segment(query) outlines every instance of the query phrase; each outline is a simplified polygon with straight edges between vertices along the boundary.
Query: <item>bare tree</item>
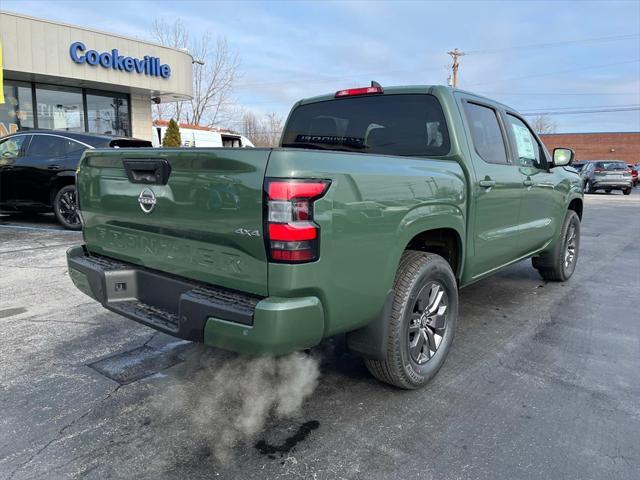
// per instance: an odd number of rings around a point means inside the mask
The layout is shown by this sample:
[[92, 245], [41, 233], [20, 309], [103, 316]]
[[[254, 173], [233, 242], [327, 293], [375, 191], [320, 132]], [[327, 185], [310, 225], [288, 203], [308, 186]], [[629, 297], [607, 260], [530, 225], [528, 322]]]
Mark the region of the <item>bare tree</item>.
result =
[[530, 124], [536, 133], [541, 134], [546, 134], [555, 133], [557, 128], [557, 124], [547, 115], [542, 114], [537, 116], [533, 118]]
[[[172, 24], [168, 24], [162, 18], [155, 18], [152, 24], [151, 31], [152, 38], [162, 45], [178, 49], [188, 49], [189, 43], [189, 37], [188, 32], [181, 19], [176, 19]], [[182, 120], [182, 110], [183, 102], [173, 102], [169, 103], [163, 103], [155, 104], [155, 118], [162, 121], [165, 117], [170, 118], [175, 118], [178, 123]]]
[[[155, 40], [164, 45], [176, 48], [186, 48], [194, 58], [193, 77], [193, 100], [175, 103], [171, 115], [180, 121], [196, 125], [213, 126], [223, 124], [239, 117], [238, 111], [232, 97], [233, 88], [239, 76], [240, 60], [238, 54], [230, 48], [227, 41], [223, 36], [214, 40], [209, 32], [205, 32], [197, 39], [192, 38], [181, 20], [177, 19], [172, 23], [168, 23], [161, 19], [156, 19], [152, 25], [151, 34]], [[157, 109], [156, 116], [161, 115], [161, 109]]]
[[191, 54], [198, 60], [204, 61], [204, 65], [196, 64], [193, 71], [194, 81], [194, 96], [190, 103], [190, 108], [187, 112], [187, 122], [198, 125], [202, 124], [210, 126], [230, 121], [234, 111], [231, 95], [235, 83], [238, 77], [238, 72], [240, 64], [238, 54], [231, 51], [225, 38], [217, 38], [215, 43], [211, 40], [209, 32], [205, 32], [199, 41], [191, 43]]
[[256, 147], [273, 147], [278, 145], [283, 127], [283, 119], [274, 113], [266, 115], [260, 120], [252, 112], [246, 112], [243, 116], [242, 123], [243, 135], [247, 137]]

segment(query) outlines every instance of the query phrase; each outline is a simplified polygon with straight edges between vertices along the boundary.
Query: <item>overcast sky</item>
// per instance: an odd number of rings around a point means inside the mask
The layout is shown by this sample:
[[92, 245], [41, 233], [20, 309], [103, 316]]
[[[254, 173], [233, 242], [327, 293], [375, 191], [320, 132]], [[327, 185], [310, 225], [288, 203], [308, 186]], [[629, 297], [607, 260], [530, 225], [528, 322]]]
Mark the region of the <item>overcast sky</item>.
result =
[[[470, 53], [461, 59], [459, 87], [497, 99], [523, 112], [580, 109], [640, 105], [640, 1], [510, 1], [388, 2], [366, 1], [283, 2], [141, 1], [57, 1], [1, 0], [2, 9], [140, 38], [149, 38], [149, 28], [154, 18], [182, 19], [194, 36], [208, 29], [212, 34], [225, 36], [241, 56], [243, 76], [234, 93], [240, 105], [257, 113], [274, 112], [284, 117], [292, 103], [298, 99], [354, 86], [365, 86], [373, 79], [384, 85], [445, 84], [449, 73], [450, 57], [445, 53], [455, 47]], [[640, 110], [626, 112], [553, 115], [559, 132], [594, 131], [640, 131]]]

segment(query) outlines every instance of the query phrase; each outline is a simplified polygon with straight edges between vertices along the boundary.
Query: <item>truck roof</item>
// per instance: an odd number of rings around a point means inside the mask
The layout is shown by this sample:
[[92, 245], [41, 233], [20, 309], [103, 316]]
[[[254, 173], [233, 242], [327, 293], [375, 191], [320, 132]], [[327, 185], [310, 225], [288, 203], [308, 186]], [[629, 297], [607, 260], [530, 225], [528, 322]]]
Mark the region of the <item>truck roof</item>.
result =
[[[514, 109], [492, 99], [472, 92], [455, 88], [445, 85], [408, 85], [406, 86], [383, 86], [384, 94], [418, 94], [433, 93], [436, 91], [448, 91], [452, 93], [455, 91], [463, 93], [492, 104], [499, 105], [507, 109], [514, 110]], [[335, 100], [335, 92], [301, 99], [293, 106], [295, 107], [299, 105], [312, 103], [331, 100]]]

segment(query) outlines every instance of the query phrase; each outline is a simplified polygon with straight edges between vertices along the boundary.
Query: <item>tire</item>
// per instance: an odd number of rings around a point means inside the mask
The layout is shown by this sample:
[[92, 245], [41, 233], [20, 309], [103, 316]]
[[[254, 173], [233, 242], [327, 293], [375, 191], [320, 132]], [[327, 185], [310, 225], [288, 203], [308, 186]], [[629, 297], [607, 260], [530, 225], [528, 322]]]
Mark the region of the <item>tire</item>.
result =
[[593, 187], [590, 181], [587, 181], [584, 189], [586, 193], [592, 194], [596, 192], [596, 191]]
[[610, 189], [605, 189], [605, 191], [608, 195], [609, 194], [613, 191]]
[[623, 192], [624, 195], [630, 195], [631, 193], [631, 189], [632, 191], [631, 186], [630, 188], [624, 189]]
[[[455, 276], [448, 262], [440, 256], [432, 253], [413, 251], [405, 251], [402, 256], [394, 284], [395, 295], [389, 320], [386, 357], [383, 361], [365, 359], [365, 363], [372, 375], [381, 381], [403, 389], [414, 389], [425, 386], [442, 366], [450, 349], [454, 335], [458, 312], [458, 291]], [[430, 309], [435, 313], [430, 318], [426, 313]], [[435, 351], [431, 350], [431, 345], [435, 346]]]
[[68, 185], [61, 188], [54, 197], [53, 203], [54, 211], [57, 221], [65, 228], [71, 230], [80, 230], [82, 227], [79, 214], [77, 208], [76, 194], [76, 189], [75, 185]]
[[548, 281], [567, 281], [573, 274], [579, 257], [580, 235], [580, 221], [576, 212], [572, 210], [568, 210], [563, 223], [560, 233], [560, 237], [556, 244], [553, 251], [547, 254], [532, 259], [532, 264], [538, 271], [543, 278]]

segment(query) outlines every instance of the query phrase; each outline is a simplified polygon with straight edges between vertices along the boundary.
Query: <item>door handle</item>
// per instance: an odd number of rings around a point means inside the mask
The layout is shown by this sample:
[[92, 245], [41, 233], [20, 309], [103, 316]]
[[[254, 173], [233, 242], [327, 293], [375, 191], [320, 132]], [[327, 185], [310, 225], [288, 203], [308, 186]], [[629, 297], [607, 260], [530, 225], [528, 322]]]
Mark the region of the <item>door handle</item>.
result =
[[57, 164], [51, 164], [53, 165], [48, 165], [47, 168], [49, 170], [56, 170], [61, 169], [61, 166]]
[[534, 184], [533, 180], [529, 179], [531, 178], [527, 178], [523, 180], [523, 185], [529, 187], [529, 186], [533, 186]]
[[479, 183], [480, 187], [486, 188], [490, 188], [494, 186], [495, 186], [496, 182], [493, 180], [487, 179], [483, 179], [485, 180], [480, 180]]

